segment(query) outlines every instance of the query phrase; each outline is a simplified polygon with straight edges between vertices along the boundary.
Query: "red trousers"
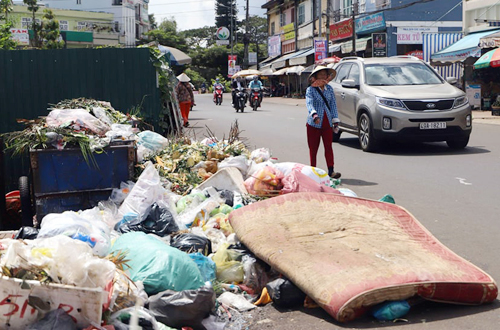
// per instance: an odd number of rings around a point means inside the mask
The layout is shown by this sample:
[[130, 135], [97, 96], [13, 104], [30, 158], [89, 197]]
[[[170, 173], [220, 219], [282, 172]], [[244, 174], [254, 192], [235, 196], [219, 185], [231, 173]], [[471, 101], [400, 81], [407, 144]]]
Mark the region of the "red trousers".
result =
[[323, 139], [323, 146], [324, 144], [326, 162], [328, 167], [334, 167], [334, 157], [332, 145], [333, 135], [333, 129], [329, 126], [328, 119], [325, 113], [323, 122], [321, 128], [316, 128], [306, 124], [307, 130], [307, 140], [309, 148], [310, 158], [310, 165], [316, 168], [317, 160], [317, 155], [321, 139]]
[[185, 125], [188, 121], [189, 114], [191, 106], [191, 102], [189, 101], [179, 102], [180, 107], [181, 115], [183, 118], [183, 122]]

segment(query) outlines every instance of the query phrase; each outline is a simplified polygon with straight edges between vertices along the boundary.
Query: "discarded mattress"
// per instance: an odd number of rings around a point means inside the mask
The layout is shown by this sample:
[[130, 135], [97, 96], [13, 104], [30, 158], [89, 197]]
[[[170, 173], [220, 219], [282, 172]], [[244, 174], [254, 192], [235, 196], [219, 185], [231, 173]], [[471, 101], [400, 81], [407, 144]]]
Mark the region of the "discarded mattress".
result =
[[480, 304], [490, 302], [496, 299], [498, 291], [495, 281], [480, 269], [454, 253], [442, 244], [405, 209], [393, 204], [326, 193], [305, 192], [284, 195], [249, 205], [234, 211], [230, 215], [230, 222], [241, 241], [261, 259], [282, 273], [338, 321], [347, 322], [361, 315], [373, 305], [388, 300], [401, 300], [417, 295], [429, 300], [451, 303], [468, 304]]

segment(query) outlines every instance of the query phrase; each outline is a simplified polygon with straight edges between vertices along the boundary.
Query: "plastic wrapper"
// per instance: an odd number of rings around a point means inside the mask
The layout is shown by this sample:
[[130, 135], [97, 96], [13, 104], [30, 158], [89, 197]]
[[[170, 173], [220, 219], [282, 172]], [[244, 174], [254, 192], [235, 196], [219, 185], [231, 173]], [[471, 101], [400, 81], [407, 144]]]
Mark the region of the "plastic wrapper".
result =
[[140, 219], [146, 218], [149, 212], [149, 208], [156, 202], [163, 201], [168, 198], [166, 190], [162, 186], [159, 174], [151, 162], [147, 162], [144, 170], [141, 174], [130, 192], [118, 210], [118, 216], [122, 219], [123, 215], [133, 213], [137, 214]]
[[219, 247], [216, 253], [212, 256], [212, 260], [216, 263], [217, 279], [220, 281], [230, 283], [236, 282], [237, 283], [242, 283], [244, 279], [244, 273], [243, 264], [236, 259], [241, 259], [242, 255], [235, 251], [230, 251], [228, 248], [228, 244], [226, 243]]
[[238, 156], [228, 157], [219, 163], [218, 168], [220, 169], [228, 167], [236, 167], [242, 174], [244, 178], [247, 174], [247, 172], [249, 167], [249, 163], [248, 158], [242, 155]]
[[130, 192], [135, 184], [135, 183], [131, 181], [126, 181], [128, 182], [121, 182], [120, 184], [120, 188], [114, 188], [112, 191], [110, 196], [110, 200], [119, 205], [123, 202]]
[[408, 302], [404, 300], [399, 301], [389, 301], [375, 306], [372, 310], [372, 314], [377, 320], [384, 321], [391, 321], [395, 319], [400, 318], [407, 314], [410, 310], [410, 306]]
[[27, 330], [56, 330], [60, 329], [69, 330], [77, 330], [77, 327], [71, 316], [70, 316], [62, 309], [56, 309], [48, 313], [41, 319], [25, 328]]
[[171, 246], [176, 248], [187, 253], [199, 252], [206, 256], [212, 252], [210, 240], [204, 237], [189, 233], [183, 233], [172, 238], [171, 242]]
[[289, 280], [284, 278], [280, 278], [266, 284], [266, 287], [271, 298], [276, 305], [282, 307], [290, 307], [299, 306], [303, 305], [306, 295], [296, 286]]
[[206, 198], [205, 194], [202, 192], [197, 192], [195, 191], [188, 195], [182, 197], [177, 201], [176, 205], [176, 209], [177, 213], [181, 213], [185, 211], [187, 209], [195, 207], [204, 201]]
[[95, 117], [86, 110], [82, 109], [55, 109], [50, 112], [46, 118], [46, 122], [48, 126], [59, 127], [59, 126], [70, 127], [76, 131], [89, 131], [100, 136], [104, 136], [106, 132], [110, 130], [110, 126]]
[[177, 291], [198, 289], [205, 283], [195, 262], [185, 253], [174, 248], [155, 238], [140, 232], [133, 232], [124, 234], [117, 239], [112, 248], [113, 252], [121, 251], [127, 253], [128, 265], [125, 270], [133, 281], [142, 281], [146, 292], [150, 295], [158, 293], [167, 290], [173, 290]]
[[350, 189], [346, 188], [337, 188], [337, 189], [342, 195], [347, 196], [354, 197], [358, 197], [358, 196], [355, 192]]
[[161, 326], [158, 322], [153, 315], [151, 311], [143, 307], [129, 307], [116, 312], [111, 315], [110, 319], [112, 324], [116, 330], [130, 330], [129, 324], [133, 313], [137, 313], [139, 326], [141, 329], [158, 330], [162, 330]]
[[135, 305], [138, 300], [144, 305], [147, 303], [148, 298], [147, 294], [144, 290], [143, 282], [139, 281], [133, 282], [121, 271], [116, 271], [113, 281], [113, 288], [112, 295], [110, 301], [110, 311], [117, 311], [126, 308], [135, 306]]
[[42, 238], [53, 237], [59, 235], [64, 235], [87, 243], [92, 249], [95, 254], [103, 257], [108, 254], [110, 247], [109, 227], [102, 219], [100, 212], [98, 208], [94, 208], [78, 213], [71, 211], [67, 211], [60, 214], [53, 213], [47, 215], [42, 219], [41, 228], [38, 234], [38, 238]]
[[123, 221], [118, 222], [115, 226], [115, 230], [121, 233], [124, 233], [136, 231], [140, 231], [149, 234], [154, 234], [163, 237], [179, 230], [179, 229], [171, 212], [166, 208], [154, 203], [149, 211], [148, 216], [143, 220], [136, 217], [129, 220], [125, 214]]
[[257, 307], [244, 298], [244, 296], [235, 294], [230, 292], [223, 292], [217, 299], [218, 302], [222, 304], [233, 308], [241, 312], [247, 311], [253, 309]]
[[96, 118], [97, 118], [109, 126], [112, 126], [113, 124], [113, 119], [105, 112], [107, 111], [100, 107], [93, 107], [92, 110], [92, 112]]
[[211, 211], [220, 206], [223, 201], [219, 196], [215, 189], [211, 188], [214, 193], [208, 198], [201, 203], [195, 206], [192, 204], [188, 207], [185, 208], [183, 212], [178, 215], [178, 221], [184, 226], [189, 227], [192, 225], [196, 226], [208, 220], [209, 215]]
[[189, 257], [196, 263], [205, 282], [210, 281], [210, 282], [216, 279], [216, 266], [214, 262], [209, 258], [198, 252], [194, 253], [189, 254]]
[[221, 199], [223, 199], [225, 204], [230, 206], [233, 207], [234, 205], [234, 200], [235, 196], [234, 192], [233, 192], [229, 190], [223, 189], [224, 190], [220, 190], [220, 195]]
[[215, 313], [215, 300], [216, 296], [213, 289], [204, 286], [196, 290], [188, 290], [177, 292], [170, 290], [159, 293], [149, 298], [149, 309], [158, 321], [170, 327], [179, 328], [190, 327], [194, 329], [206, 329], [202, 324], [203, 319], [207, 317], [212, 313]]
[[21, 227], [14, 237], [14, 239], [36, 239], [38, 235], [39, 231], [39, 229], [33, 227], [25, 226], [23, 227]]
[[66, 236], [59, 235], [54, 237], [32, 240], [23, 241], [17, 240], [2, 240], [2, 246], [6, 249], [3, 253], [0, 260], [0, 267], [31, 269], [43, 269], [47, 275], [56, 283], [92, 288], [103, 288], [113, 279], [116, 268], [112, 262], [106, 259], [102, 259], [94, 256], [90, 247], [85, 243], [78, 240], [74, 240]]
[[168, 139], [157, 133], [147, 130], [141, 132], [137, 134], [138, 138], [137, 144], [142, 146], [148, 149], [151, 153], [155, 153], [162, 150], [167, 147], [169, 143]]
[[105, 135], [112, 140], [135, 140], [136, 138], [136, 129], [134, 129], [131, 125], [125, 124], [111, 124], [111, 130], [107, 131]]
[[281, 163], [277, 163], [272, 166], [279, 170], [286, 176], [290, 174], [294, 171], [299, 172], [307, 176], [315, 181], [320, 184], [330, 186], [330, 178], [325, 170], [319, 168], [306, 165], [298, 163], [288, 162], [283, 162]]
[[291, 171], [291, 173], [284, 177], [282, 181], [283, 187], [280, 192], [280, 194], [283, 194], [299, 192], [319, 192], [334, 193], [338, 194], [341, 193], [337, 190], [328, 186], [319, 183], [302, 173], [297, 171]]
[[227, 239], [223, 232], [219, 229], [213, 228], [207, 228], [204, 232], [207, 237], [210, 240], [213, 252], [217, 252], [220, 246], [221, 246], [227, 243]]
[[270, 160], [271, 156], [269, 149], [265, 148], [260, 148], [251, 152], [250, 159], [258, 163], [264, 162]]
[[254, 195], [261, 196], [274, 196], [278, 194], [282, 187], [282, 180], [284, 176], [280, 171], [270, 166], [267, 166], [255, 173], [244, 182], [246, 188], [249, 193]]
[[256, 163], [256, 162], [252, 160], [250, 163], [247, 173], [248, 174], [244, 177], [247, 178], [249, 178], [262, 169], [267, 166], [271, 166], [275, 165], [270, 161], [266, 161], [261, 163]]
[[247, 286], [248, 288], [252, 289], [255, 294], [260, 294], [262, 290], [266, 285], [268, 281], [268, 277], [262, 265], [258, 263], [256, 259], [248, 255], [244, 255], [242, 259], [243, 266], [244, 270], [244, 279], [243, 284]]

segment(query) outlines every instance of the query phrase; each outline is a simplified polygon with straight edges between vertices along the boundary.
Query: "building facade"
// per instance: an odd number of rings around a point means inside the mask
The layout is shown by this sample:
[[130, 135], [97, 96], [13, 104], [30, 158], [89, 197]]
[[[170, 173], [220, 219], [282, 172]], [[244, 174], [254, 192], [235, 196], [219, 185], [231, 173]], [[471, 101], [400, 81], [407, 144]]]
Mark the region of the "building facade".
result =
[[44, 0], [40, 2], [51, 8], [77, 10], [85, 11], [109, 13], [113, 14], [114, 22], [114, 30], [118, 32], [120, 36], [120, 43], [128, 47], [132, 47], [136, 45], [136, 41], [141, 38], [149, 29], [148, 8], [149, 4], [149, 0]]
[[[65, 43], [65, 48], [72, 48], [91, 47], [103, 45], [118, 45], [119, 41], [119, 35], [114, 29], [114, 15], [110, 13], [57, 9], [49, 8], [53, 11], [55, 18], [59, 23], [60, 34]], [[28, 46], [30, 37], [34, 33], [31, 31], [32, 19], [32, 14], [26, 5], [14, 4], [13, 10], [10, 14], [10, 18], [13, 22], [13, 38], [17, 41], [20, 46]], [[43, 15], [43, 11], [46, 7], [42, 5], [35, 15], [37, 21], [41, 22]]]

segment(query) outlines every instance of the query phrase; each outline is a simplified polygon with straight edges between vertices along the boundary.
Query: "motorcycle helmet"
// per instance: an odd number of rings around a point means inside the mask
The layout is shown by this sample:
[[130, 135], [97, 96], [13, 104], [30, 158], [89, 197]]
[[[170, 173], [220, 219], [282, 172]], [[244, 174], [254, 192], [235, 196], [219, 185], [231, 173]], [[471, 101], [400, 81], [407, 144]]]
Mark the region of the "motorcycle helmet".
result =
[[219, 82], [219, 78], [217, 78], [214, 80], [218, 83]]
[[256, 75], [254, 76], [253, 77], [253, 81], [257, 81], [258, 80], [258, 76]]

